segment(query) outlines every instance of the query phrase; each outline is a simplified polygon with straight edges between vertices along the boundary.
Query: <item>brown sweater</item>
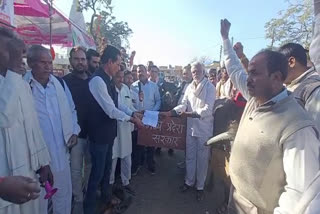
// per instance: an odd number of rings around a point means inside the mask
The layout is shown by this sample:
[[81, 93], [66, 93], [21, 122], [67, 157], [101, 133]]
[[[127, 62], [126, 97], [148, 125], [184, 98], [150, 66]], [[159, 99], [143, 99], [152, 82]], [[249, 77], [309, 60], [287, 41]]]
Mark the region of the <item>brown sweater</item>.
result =
[[286, 183], [285, 178], [285, 173], [283, 167], [283, 144], [287, 138], [297, 131], [306, 127], [314, 125], [300, 105], [295, 101], [293, 97], [290, 96], [274, 104], [257, 107], [254, 98], [248, 102], [243, 114], [239, 127], [236, 138], [231, 151], [230, 164], [230, 174], [232, 182], [238, 194], [242, 196], [252, 203], [258, 209], [258, 213], [273, 213], [274, 208], [278, 206], [278, 201]]

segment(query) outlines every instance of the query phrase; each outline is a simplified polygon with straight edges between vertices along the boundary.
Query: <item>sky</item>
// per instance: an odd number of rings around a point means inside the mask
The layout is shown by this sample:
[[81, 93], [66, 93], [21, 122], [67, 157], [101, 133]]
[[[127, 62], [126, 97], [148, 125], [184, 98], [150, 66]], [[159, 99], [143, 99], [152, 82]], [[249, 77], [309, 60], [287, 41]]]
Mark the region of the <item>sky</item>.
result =
[[[118, 21], [124, 21], [128, 23], [133, 32], [129, 39], [131, 49], [126, 52], [136, 51], [135, 64], [144, 64], [151, 59], [157, 65], [186, 65], [195, 57], [199, 58], [205, 56], [218, 61], [220, 58], [220, 47], [222, 43], [220, 32], [220, 19], [227, 18], [232, 24], [229, 38], [233, 37], [235, 42], [239, 41], [243, 44], [246, 55], [250, 58], [261, 49], [266, 48], [271, 42], [265, 39], [265, 33], [264, 26], [270, 19], [278, 16], [278, 12], [287, 7], [285, 0], [180, 0], [112, 0], [112, 6], [114, 7], [113, 12]], [[55, 0], [56, 7], [65, 14], [69, 14], [73, 0]], [[84, 13], [86, 22], [90, 20], [91, 11]]]

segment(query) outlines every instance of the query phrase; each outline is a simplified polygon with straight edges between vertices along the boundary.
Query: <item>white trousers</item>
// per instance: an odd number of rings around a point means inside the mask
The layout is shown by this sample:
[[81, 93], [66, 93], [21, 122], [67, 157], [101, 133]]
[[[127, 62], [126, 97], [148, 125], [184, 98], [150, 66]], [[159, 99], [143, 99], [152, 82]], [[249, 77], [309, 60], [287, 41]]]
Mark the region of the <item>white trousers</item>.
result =
[[[70, 214], [71, 212], [72, 190], [71, 175], [70, 170], [70, 166], [67, 162], [65, 169], [61, 171], [57, 172], [52, 171], [54, 178], [54, 183], [53, 187], [58, 189], [58, 190], [52, 197], [53, 214]], [[45, 214], [47, 213], [48, 205], [48, 200], [45, 200], [44, 197], [46, 193], [43, 188], [42, 188], [40, 196], [41, 204], [41, 214]]]
[[87, 139], [79, 138], [78, 137], [78, 142], [71, 150], [70, 158], [71, 166], [72, 191], [72, 193], [74, 197], [74, 201], [77, 202], [83, 202], [83, 187], [87, 188], [88, 179], [90, 174], [91, 168], [91, 159], [89, 149], [89, 143]]
[[206, 141], [210, 138], [204, 137], [196, 137], [189, 135], [187, 135], [186, 142], [186, 170], [185, 183], [190, 186], [196, 186], [197, 190], [203, 190], [207, 174], [209, 159], [210, 147], [209, 147], [205, 145]]
[[42, 214], [40, 211], [40, 204], [39, 199], [35, 199], [37, 200], [32, 200], [26, 203], [20, 205], [18, 204], [12, 204], [6, 207], [0, 208], [0, 214]]
[[[123, 186], [124, 186], [128, 185], [131, 178], [131, 155], [129, 155], [121, 159], [121, 178]], [[110, 184], [114, 184], [115, 178], [115, 172], [118, 159], [119, 158], [116, 158], [112, 160], [112, 170], [110, 176]]]

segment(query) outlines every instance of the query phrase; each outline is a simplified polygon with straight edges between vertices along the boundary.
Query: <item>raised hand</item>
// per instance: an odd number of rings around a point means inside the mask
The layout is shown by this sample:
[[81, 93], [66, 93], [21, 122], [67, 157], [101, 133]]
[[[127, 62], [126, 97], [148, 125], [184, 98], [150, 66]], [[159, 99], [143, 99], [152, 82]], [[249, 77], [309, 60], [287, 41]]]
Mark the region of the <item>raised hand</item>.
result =
[[229, 39], [229, 33], [231, 25], [231, 23], [226, 19], [222, 19], [221, 21], [221, 25], [220, 32], [223, 39], [224, 40]]
[[234, 46], [233, 48], [235, 51], [239, 59], [242, 59], [240, 58], [244, 57], [243, 46], [241, 43], [242, 42], [237, 42]]
[[13, 203], [20, 204], [28, 202], [29, 200], [33, 200], [39, 197], [40, 189], [39, 184], [34, 180], [30, 178], [21, 176], [10, 176], [3, 178], [3, 179], [0, 183], [0, 198]]
[[131, 68], [133, 66], [133, 62], [136, 54], [136, 51], [132, 51], [131, 55], [130, 56], [130, 61], [129, 62]]

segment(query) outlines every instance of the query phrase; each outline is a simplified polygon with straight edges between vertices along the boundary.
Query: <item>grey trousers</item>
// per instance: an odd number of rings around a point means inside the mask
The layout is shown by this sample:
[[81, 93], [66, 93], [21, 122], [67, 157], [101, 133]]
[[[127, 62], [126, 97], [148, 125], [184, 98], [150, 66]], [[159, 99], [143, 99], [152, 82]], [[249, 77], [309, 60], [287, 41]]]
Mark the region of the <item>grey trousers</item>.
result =
[[91, 161], [89, 149], [89, 143], [87, 139], [79, 138], [78, 139], [78, 143], [73, 147], [72, 147], [70, 156], [71, 168], [72, 188], [72, 192], [74, 199], [75, 202], [83, 202], [83, 187], [87, 187], [88, 179], [90, 174], [91, 168]]

